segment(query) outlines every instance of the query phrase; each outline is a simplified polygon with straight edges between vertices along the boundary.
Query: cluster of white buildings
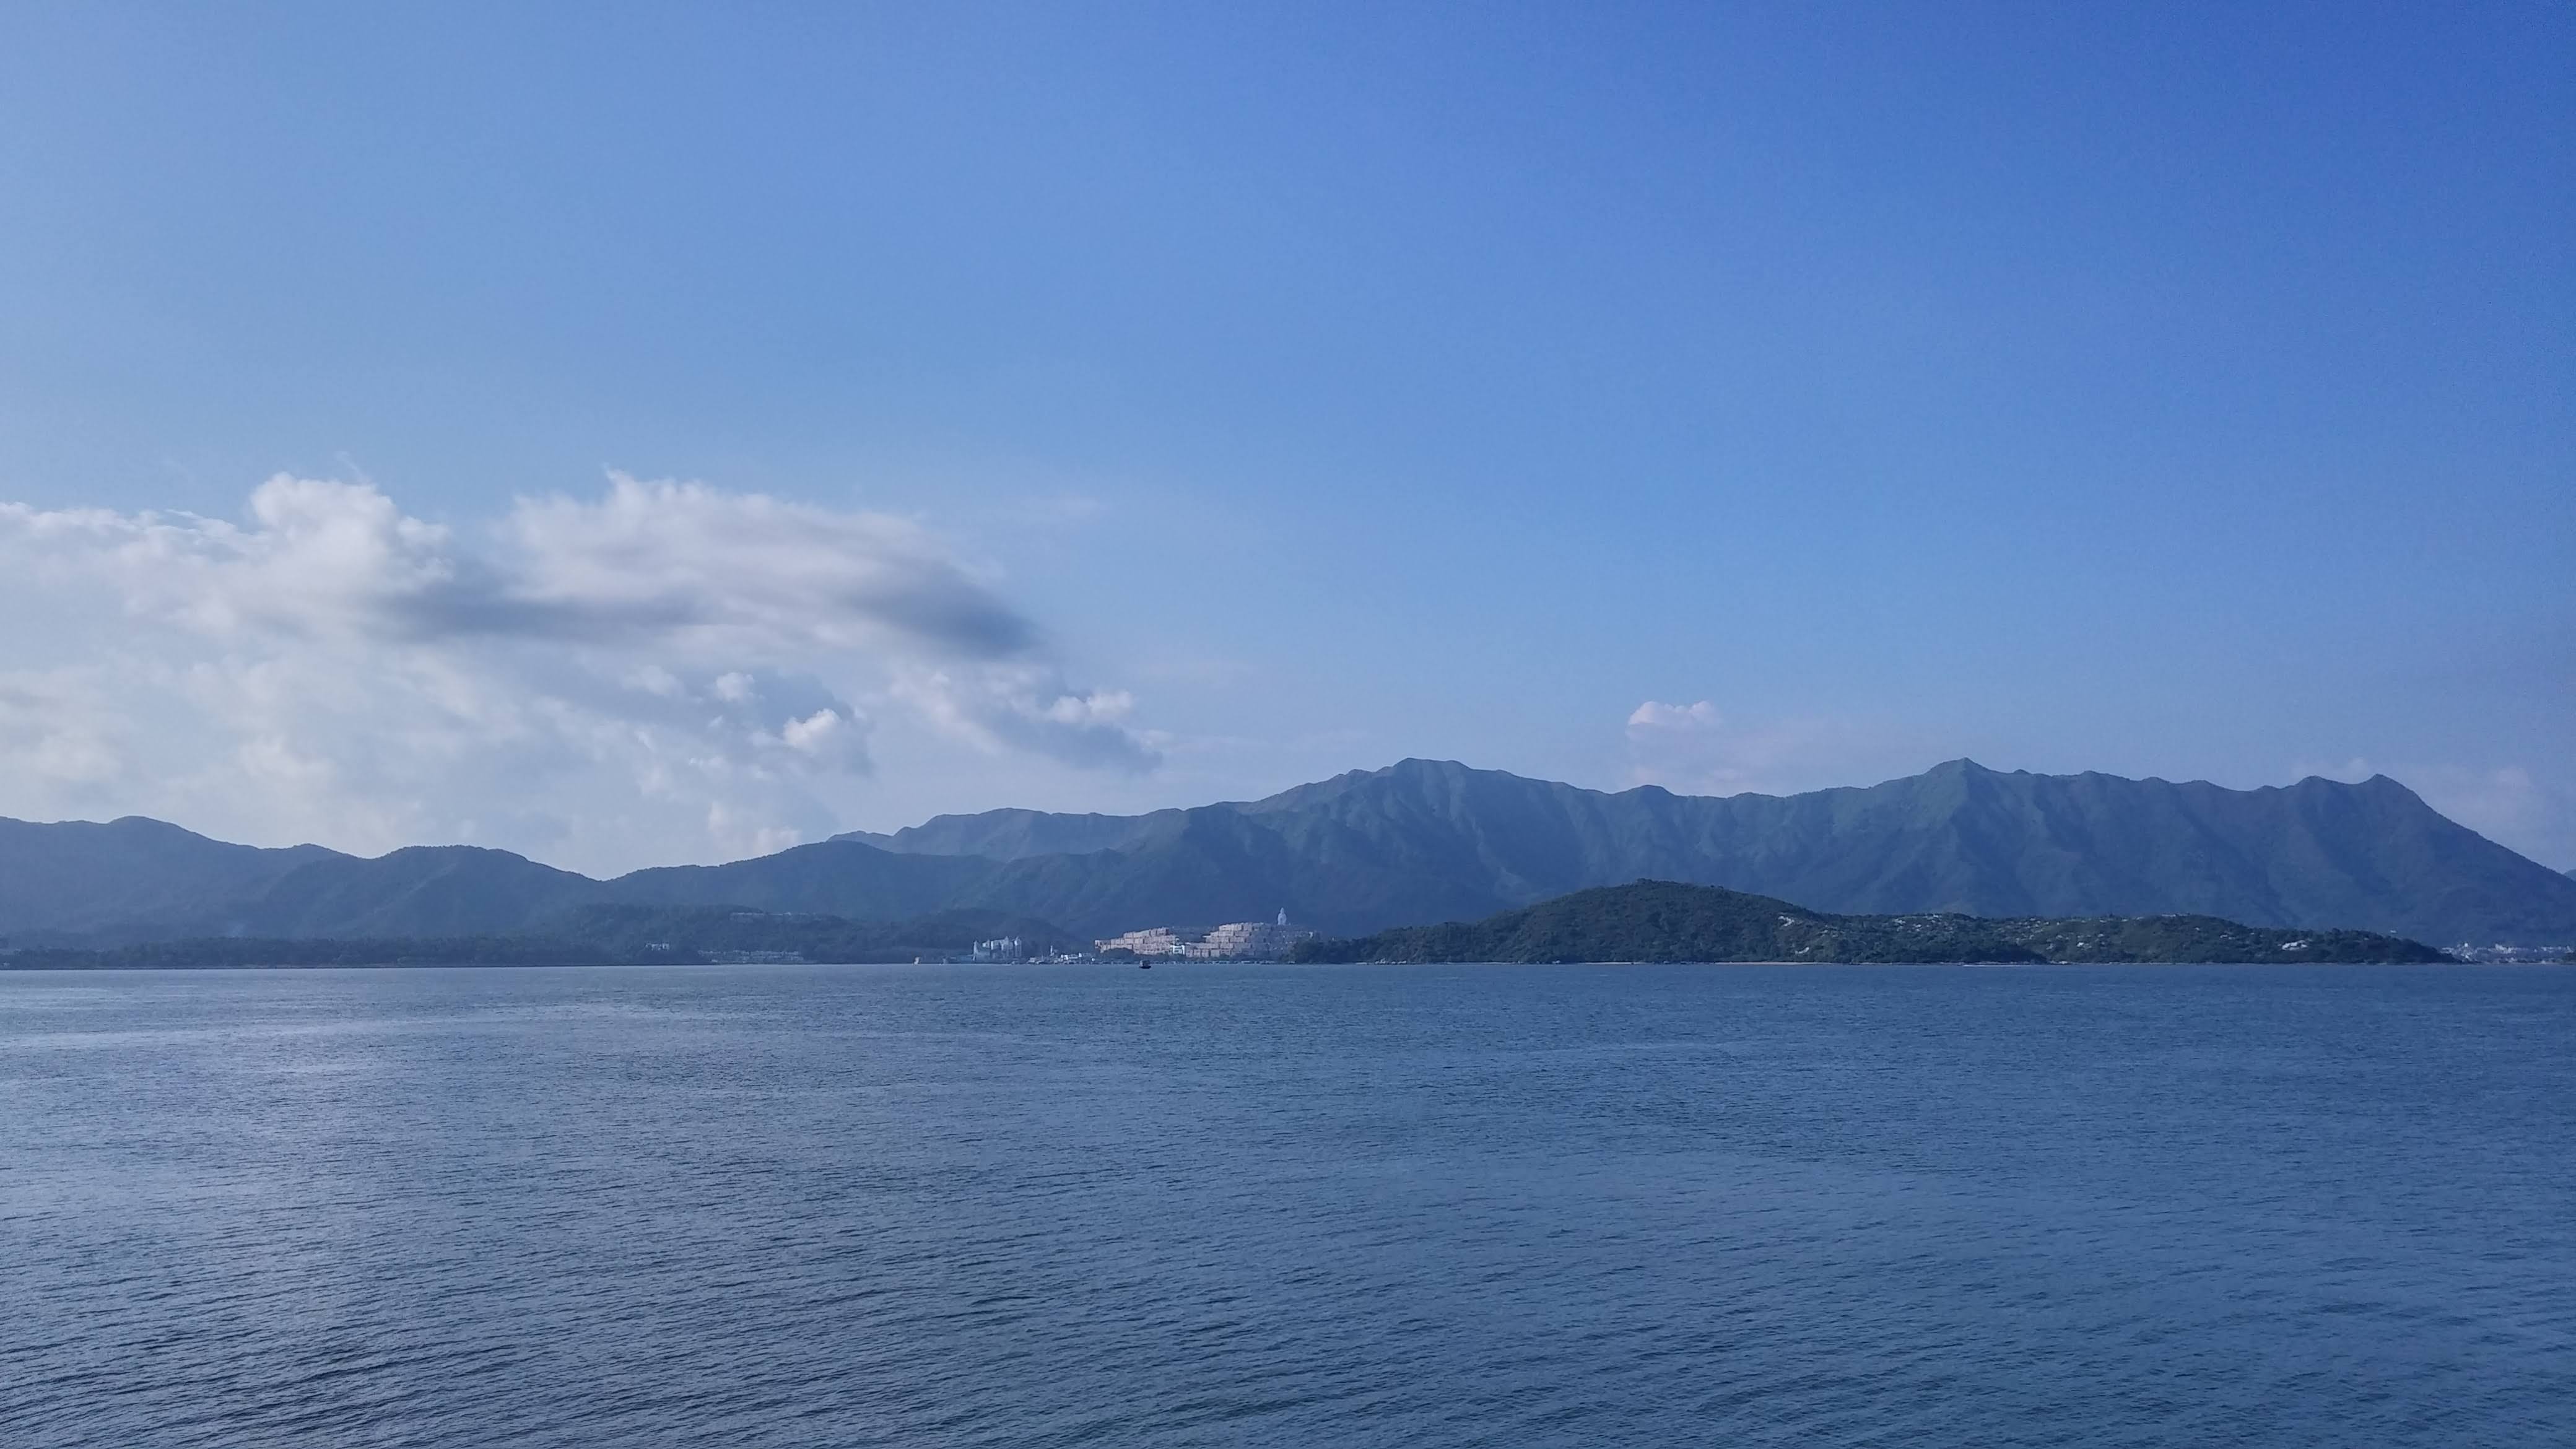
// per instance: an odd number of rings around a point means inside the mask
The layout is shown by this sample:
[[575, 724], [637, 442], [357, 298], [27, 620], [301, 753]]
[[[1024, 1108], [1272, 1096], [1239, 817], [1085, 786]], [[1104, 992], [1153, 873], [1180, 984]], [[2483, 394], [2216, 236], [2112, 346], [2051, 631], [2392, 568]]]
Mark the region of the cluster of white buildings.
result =
[[1159, 927], [1135, 931], [1095, 942], [1099, 953], [1128, 952], [1140, 957], [1172, 957], [1196, 960], [1274, 960], [1284, 958], [1298, 942], [1314, 937], [1314, 930], [1291, 926], [1283, 909], [1272, 922], [1237, 922], [1217, 926], [1198, 939], [1188, 939], [1175, 928]]
[[2502, 944], [2484, 945], [2465, 942], [2445, 948], [2446, 954], [2464, 963], [2481, 964], [2528, 964], [2576, 961], [2576, 946], [2525, 946]]
[[1140, 956], [1177, 956], [1183, 954], [1187, 946], [1172, 928], [1158, 927], [1144, 930], [1131, 931], [1116, 937], [1095, 941], [1096, 950], [1104, 954], [1116, 951], [1124, 951]]

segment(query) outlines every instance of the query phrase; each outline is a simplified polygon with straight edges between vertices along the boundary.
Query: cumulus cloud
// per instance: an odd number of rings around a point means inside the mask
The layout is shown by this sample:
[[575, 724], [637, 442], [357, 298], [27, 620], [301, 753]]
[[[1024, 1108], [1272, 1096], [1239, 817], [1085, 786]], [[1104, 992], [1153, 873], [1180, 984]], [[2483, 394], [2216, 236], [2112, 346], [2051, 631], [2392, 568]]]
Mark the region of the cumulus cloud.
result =
[[486, 525], [455, 528], [411, 516], [372, 484], [277, 476], [253, 491], [243, 520], [0, 504], [0, 594], [17, 620], [0, 653], [0, 812], [81, 813], [113, 801], [264, 837], [301, 833], [360, 850], [438, 838], [491, 839], [603, 866], [706, 852], [672, 830], [724, 851], [771, 847], [833, 828], [813, 783], [868, 772], [878, 715], [898, 708], [983, 749], [1024, 752], [1078, 767], [1149, 768], [1156, 758], [1122, 693], [1072, 686], [1037, 626], [926, 528], [894, 516], [614, 475], [600, 496], [524, 498]]
[[126, 743], [115, 726], [107, 701], [81, 670], [0, 672], [0, 756], [54, 793], [80, 797], [114, 781], [124, 771]]
[[1138, 771], [1152, 768], [1162, 758], [1154, 743], [1126, 725], [1134, 702], [1126, 691], [1075, 691], [1052, 668], [1034, 665], [1003, 665], [972, 669], [914, 670], [897, 676], [893, 692], [947, 732], [993, 754], [1020, 748], [1080, 765]]

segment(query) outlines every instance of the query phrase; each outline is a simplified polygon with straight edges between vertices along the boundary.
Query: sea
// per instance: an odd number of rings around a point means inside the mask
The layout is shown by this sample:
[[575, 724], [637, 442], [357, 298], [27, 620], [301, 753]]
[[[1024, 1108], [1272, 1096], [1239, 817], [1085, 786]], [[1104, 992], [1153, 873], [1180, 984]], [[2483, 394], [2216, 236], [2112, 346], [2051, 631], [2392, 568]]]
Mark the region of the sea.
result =
[[2541, 968], [1322, 967], [1216, 965], [0, 972], [0, 1444], [39, 1446], [2180, 1446], [2576, 1445], [2576, 970]]

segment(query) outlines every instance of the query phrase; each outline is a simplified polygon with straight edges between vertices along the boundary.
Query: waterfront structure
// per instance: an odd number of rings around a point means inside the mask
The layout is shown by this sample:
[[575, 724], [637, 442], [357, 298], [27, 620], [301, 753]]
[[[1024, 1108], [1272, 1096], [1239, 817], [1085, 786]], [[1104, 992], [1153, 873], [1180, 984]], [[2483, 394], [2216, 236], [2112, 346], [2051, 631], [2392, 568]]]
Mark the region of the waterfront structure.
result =
[[1271, 922], [1236, 922], [1220, 925], [1193, 939], [1177, 928], [1159, 927], [1130, 932], [1096, 942], [1099, 952], [1124, 951], [1141, 957], [1174, 956], [1195, 960], [1273, 960], [1285, 958], [1298, 942], [1314, 937], [1314, 930], [1291, 926], [1284, 910]]
[[1189, 945], [1184, 952], [1190, 959], [1224, 959], [1275, 960], [1285, 957], [1298, 942], [1315, 936], [1315, 931], [1291, 926], [1283, 909], [1273, 922], [1235, 922], [1214, 927], [1201, 941]]
[[1125, 951], [1141, 957], [1182, 955], [1186, 947], [1179, 934], [1170, 927], [1159, 927], [1125, 933], [1119, 936], [1096, 941], [1096, 949], [1103, 954], [1115, 951]]

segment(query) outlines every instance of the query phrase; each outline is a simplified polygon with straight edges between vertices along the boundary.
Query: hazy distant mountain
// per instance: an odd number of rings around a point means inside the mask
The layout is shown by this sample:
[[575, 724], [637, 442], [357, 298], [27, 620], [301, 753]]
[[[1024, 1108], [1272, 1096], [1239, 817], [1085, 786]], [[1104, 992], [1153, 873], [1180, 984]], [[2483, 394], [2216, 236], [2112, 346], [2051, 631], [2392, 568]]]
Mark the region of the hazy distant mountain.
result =
[[104, 823], [34, 824], [0, 817], [0, 934], [21, 942], [85, 936], [102, 930], [176, 927], [198, 922], [261, 894], [295, 869], [320, 861], [350, 859], [314, 845], [272, 850], [219, 842], [153, 819], [127, 817]]
[[409, 847], [372, 860], [338, 856], [309, 863], [284, 876], [255, 899], [238, 903], [222, 915], [221, 934], [261, 937], [442, 937], [519, 929], [572, 908], [612, 899], [612, 886], [492, 848]]
[[985, 856], [1005, 860], [1052, 854], [1075, 854], [1131, 848], [1177, 830], [1189, 812], [1172, 808], [1143, 815], [1055, 814], [1019, 809], [1001, 809], [970, 815], [943, 815], [888, 835], [855, 831], [833, 838], [864, 843], [896, 853]]
[[1882, 785], [1787, 796], [1684, 797], [1653, 787], [1610, 793], [1415, 759], [1295, 788], [1263, 800], [1121, 817], [1008, 810], [940, 818], [885, 836], [847, 837], [722, 866], [653, 868], [603, 883], [494, 850], [421, 847], [366, 861], [319, 850], [253, 851], [148, 822], [0, 828], [0, 934], [444, 936], [523, 930], [582, 905], [736, 906], [887, 921], [964, 908], [1039, 917], [1080, 933], [1265, 918], [1279, 910], [1334, 934], [1478, 918], [1577, 890], [1650, 878], [1753, 892], [1844, 915], [1955, 912], [1991, 917], [2213, 916], [2260, 926], [2366, 929], [2429, 941], [2576, 942], [2576, 883], [2448, 820], [2388, 778], [2237, 791], [2202, 783], [1995, 772], [1962, 760]]
[[[1995, 917], [2200, 913], [2261, 925], [2364, 928], [2424, 939], [2576, 940], [2576, 891], [2566, 879], [2446, 819], [2385, 776], [2354, 785], [2313, 778], [2288, 787], [2238, 791], [2203, 783], [1993, 772], [1964, 759], [1881, 785], [1787, 796], [1684, 797], [1651, 786], [1612, 794], [1417, 759], [1295, 788], [1265, 800], [1132, 817], [1047, 816], [1019, 810], [938, 819], [885, 838], [889, 850], [971, 852], [1014, 863], [1063, 840], [1110, 840], [1140, 868], [1187, 856], [1203, 888], [1226, 910], [1257, 914], [1265, 900], [1332, 930], [1476, 917], [1584, 887], [1649, 877], [1731, 887], [1847, 914], [1952, 911]], [[1134, 909], [1157, 895], [1126, 881]], [[1061, 904], [1056, 919], [1085, 919]]]

